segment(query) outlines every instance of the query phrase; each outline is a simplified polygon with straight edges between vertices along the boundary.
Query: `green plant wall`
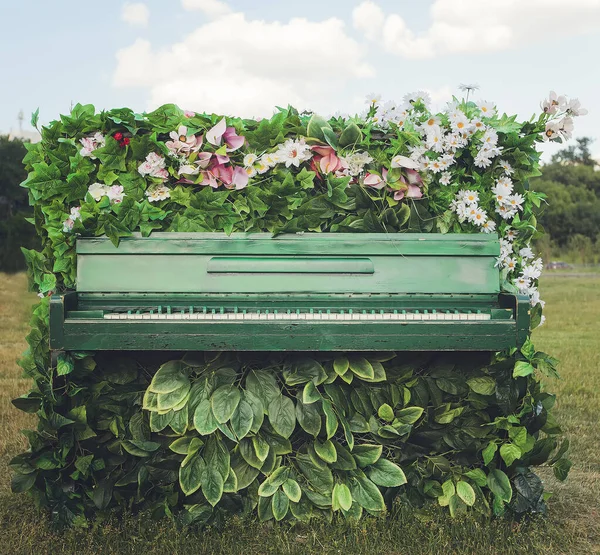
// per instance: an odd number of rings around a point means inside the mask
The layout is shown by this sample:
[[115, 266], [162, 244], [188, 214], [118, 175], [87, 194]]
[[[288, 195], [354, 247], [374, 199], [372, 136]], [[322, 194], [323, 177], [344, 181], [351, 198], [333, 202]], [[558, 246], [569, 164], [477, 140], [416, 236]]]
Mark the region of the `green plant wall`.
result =
[[75, 287], [75, 244], [77, 236], [107, 235], [114, 243], [136, 231], [147, 237], [154, 230], [294, 233], [371, 232], [499, 233], [501, 240], [500, 270], [503, 290], [530, 295], [533, 327], [541, 324], [543, 304], [536, 285], [543, 265], [530, 249], [530, 241], [540, 235], [535, 214], [545, 197], [529, 189], [528, 178], [539, 174], [537, 142], [568, 139], [579, 103], [551, 94], [540, 116], [525, 123], [497, 113], [493, 103], [452, 100], [443, 112], [431, 113], [426, 95], [418, 92], [399, 105], [372, 100], [362, 115], [326, 119], [288, 107], [261, 121], [192, 113], [168, 104], [147, 115], [123, 109], [97, 113], [92, 105], [76, 105], [70, 114], [42, 128], [42, 142], [26, 146], [27, 187], [42, 251], [25, 250], [32, 283], [42, 299], [32, 314], [29, 348], [20, 363], [34, 384], [31, 391], [13, 402], [20, 409], [38, 413], [38, 430], [26, 432], [32, 449], [12, 460], [14, 492], [29, 492], [58, 524], [84, 525], [95, 512], [121, 507], [202, 524], [231, 513], [257, 512], [261, 519], [307, 519], [341, 514], [348, 518], [382, 514], [396, 501], [419, 509], [432, 502], [448, 507], [451, 516], [468, 509], [496, 515], [544, 511], [544, 489], [533, 468], [541, 464], [553, 465], [556, 476], [564, 480], [571, 465], [551, 412], [555, 397], [543, 391], [539, 375], [556, 376], [554, 359], [527, 342], [520, 351], [494, 354], [438, 353], [176, 353], [62, 353], [52, 362], [48, 348], [48, 296]]

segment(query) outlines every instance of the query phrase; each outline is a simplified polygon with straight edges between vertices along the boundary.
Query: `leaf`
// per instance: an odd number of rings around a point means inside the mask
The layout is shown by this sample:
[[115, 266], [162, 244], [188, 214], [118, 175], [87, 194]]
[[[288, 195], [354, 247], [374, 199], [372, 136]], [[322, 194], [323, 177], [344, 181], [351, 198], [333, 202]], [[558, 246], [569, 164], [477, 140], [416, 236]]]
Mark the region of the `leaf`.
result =
[[367, 468], [366, 472], [371, 481], [380, 486], [387, 487], [398, 487], [407, 483], [406, 476], [400, 467], [388, 460], [384, 459], [379, 459], [375, 464]]
[[567, 478], [570, 470], [572, 466], [572, 462], [568, 459], [564, 458], [559, 459], [553, 466], [553, 471], [555, 476], [558, 480], [563, 481]]
[[351, 493], [354, 500], [365, 509], [372, 511], [381, 511], [385, 510], [385, 503], [382, 495], [378, 487], [370, 480], [364, 476], [357, 476], [353, 481], [351, 489]]
[[326, 435], [327, 439], [331, 439], [335, 434], [337, 430], [338, 426], [338, 421], [334, 412], [333, 407], [330, 401], [323, 399], [322, 404], [322, 408], [325, 415], [325, 421]]
[[286, 515], [289, 509], [289, 499], [286, 494], [282, 490], [278, 490], [273, 496], [271, 500], [271, 506], [273, 515], [276, 521], [281, 521]]
[[14, 493], [23, 493], [31, 489], [35, 482], [37, 474], [34, 472], [26, 474], [22, 474], [16, 473], [11, 476], [11, 491]]
[[484, 462], [486, 466], [491, 462], [498, 449], [498, 445], [491, 440], [486, 447], [482, 450], [482, 454]]
[[303, 404], [311, 404], [321, 399], [321, 395], [315, 385], [313, 381], [308, 381], [303, 390], [302, 399]]
[[476, 468], [465, 473], [464, 475], [474, 481], [478, 486], [482, 487], [486, 486], [487, 482], [487, 477], [485, 473], [482, 469]]
[[468, 506], [474, 506], [476, 499], [476, 495], [474, 490], [470, 484], [460, 479], [456, 485], [456, 493], [461, 500]]
[[107, 508], [112, 498], [113, 486], [113, 482], [107, 478], [105, 478], [98, 483], [92, 490], [92, 500], [94, 504], [98, 509], [102, 510]]
[[513, 372], [513, 377], [524, 377], [533, 374], [535, 370], [533, 366], [529, 362], [523, 361], [516, 361]]
[[302, 493], [301, 489], [298, 483], [295, 479], [288, 478], [282, 485], [282, 489], [285, 494], [291, 502], [297, 503], [300, 501]]
[[157, 372], [153, 377], [148, 389], [154, 393], [167, 394], [179, 389], [189, 384], [189, 379], [185, 371], [187, 367], [181, 360], [170, 361], [160, 366]]
[[468, 386], [476, 393], [482, 395], [493, 395], [495, 391], [496, 385], [496, 381], [494, 378], [487, 376], [482, 376], [478, 377], [474, 377], [467, 380]]
[[211, 434], [218, 428], [218, 423], [213, 413], [210, 400], [205, 399], [200, 402], [194, 413], [193, 420], [194, 427], [200, 435], [206, 436]]
[[333, 365], [334, 370], [338, 375], [343, 376], [348, 371], [349, 367], [349, 362], [347, 357], [342, 356], [335, 359], [334, 358]]
[[224, 481], [220, 472], [208, 463], [203, 470], [201, 477], [202, 492], [207, 500], [213, 507], [218, 503], [222, 496], [224, 487]]
[[369, 361], [362, 357], [351, 357], [349, 360], [349, 365], [350, 369], [357, 377], [362, 378], [369, 379], [373, 379], [375, 376], [373, 368]]
[[392, 408], [389, 404], [385, 403], [384, 404], [380, 406], [378, 410], [378, 414], [379, 418], [388, 422], [392, 422], [393, 421], [395, 417], [394, 412]]
[[252, 370], [246, 378], [246, 389], [256, 395], [261, 401], [266, 409], [271, 402], [281, 394], [279, 387], [274, 377], [270, 372], [263, 370]]
[[278, 468], [266, 478], [260, 486], [258, 490], [258, 495], [264, 497], [269, 497], [274, 494], [277, 489], [288, 479], [289, 473], [289, 467], [282, 466]]
[[356, 445], [352, 453], [359, 467], [363, 468], [367, 466], [374, 465], [381, 457], [383, 446], [379, 445], [373, 445], [363, 444], [361, 445]]
[[411, 425], [417, 422], [417, 421], [422, 415], [424, 411], [423, 407], [418, 407], [409, 407], [400, 410], [396, 412], [396, 419], [403, 424], [407, 424]]
[[307, 433], [315, 437], [319, 434], [322, 425], [320, 409], [316, 403], [308, 404], [304, 404], [302, 401], [298, 400], [296, 404], [296, 418], [301, 428]]
[[488, 474], [487, 481], [488, 488], [500, 499], [508, 503], [511, 501], [512, 495], [512, 490], [509, 479], [504, 472], [498, 469], [494, 469]]
[[512, 465], [514, 461], [519, 459], [522, 455], [521, 449], [513, 444], [509, 443], [501, 445], [500, 450], [500, 454], [506, 465], [508, 466]]
[[341, 509], [345, 511], [350, 510], [353, 501], [351, 492], [347, 485], [340, 483], [336, 483], [333, 489], [332, 496], [332, 507], [334, 511]]
[[181, 489], [186, 496], [190, 495], [199, 489], [202, 484], [201, 480], [202, 474], [206, 466], [204, 459], [197, 453], [188, 459], [186, 464], [179, 467], [179, 481]]
[[294, 403], [290, 398], [280, 394], [280, 395], [269, 404], [268, 409], [269, 422], [278, 434], [285, 438], [289, 438], [294, 431], [296, 420]]
[[323, 128], [327, 128], [331, 130], [330, 124], [323, 118], [314, 113], [307, 126], [307, 137], [310, 137], [318, 139], [323, 142], [325, 142], [325, 137], [323, 132]]
[[328, 463], [335, 463], [337, 460], [337, 452], [335, 447], [333, 443], [329, 439], [322, 443], [315, 439], [313, 446], [318, 456], [324, 461]]
[[362, 140], [362, 133], [359, 127], [353, 122], [349, 122], [343, 131], [339, 139], [339, 146], [343, 148], [345, 147], [354, 145], [358, 143]]
[[239, 389], [232, 385], [225, 385], [220, 387], [212, 394], [210, 402], [213, 414], [218, 422], [223, 424], [230, 420], [236, 410], [241, 399], [241, 394]]
[[241, 399], [231, 418], [231, 426], [234, 433], [239, 440], [246, 436], [251, 430], [254, 417], [253, 407], [245, 400]]

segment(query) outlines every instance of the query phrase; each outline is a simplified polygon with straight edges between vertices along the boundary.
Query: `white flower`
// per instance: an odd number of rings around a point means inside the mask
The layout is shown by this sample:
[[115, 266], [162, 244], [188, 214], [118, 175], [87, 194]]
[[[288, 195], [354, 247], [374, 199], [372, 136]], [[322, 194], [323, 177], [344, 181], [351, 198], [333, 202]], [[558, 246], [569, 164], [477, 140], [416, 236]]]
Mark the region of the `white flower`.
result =
[[196, 165], [193, 165], [185, 164], [181, 166], [180, 167], [178, 171], [178, 175], [197, 175], [200, 171], [200, 167]]
[[487, 156], [485, 152], [481, 151], [479, 151], [479, 152], [475, 158], [474, 161], [475, 166], [482, 168], [486, 168], [490, 166], [492, 162], [491, 158]]
[[112, 204], [117, 204], [122, 202], [124, 195], [125, 197], [123, 186], [117, 185], [113, 185], [107, 190], [107, 195], [110, 200]]
[[68, 232], [72, 231], [74, 224], [74, 220], [70, 218], [68, 218], [64, 221], [63, 222], [63, 232], [67, 233]]
[[522, 210], [522, 205], [524, 201], [525, 200], [523, 196], [517, 193], [514, 194], [509, 196], [508, 196], [506, 200], [506, 204], [516, 210]]
[[541, 300], [539, 292], [535, 287], [530, 287], [529, 291], [530, 299], [531, 306], [536, 306], [534, 305], [540, 304], [542, 309], [545, 307], [545, 301]]
[[531, 248], [529, 247], [524, 247], [519, 250], [519, 254], [522, 258], [527, 259], [531, 259], [535, 256]]
[[92, 159], [97, 159], [92, 153], [98, 148], [105, 146], [105, 138], [100, 132], [96, 132], [92, 136], [80, 138], [80, 144], [82, 144], [82, 148], [79, 151], [81, 155], [85, 157], [89, 157]]
[[540, 327], [545, 324], [546, 320], [546, 316], [544, 315], [542, 315], [540, 319], [540, 322], [538, 327]]
[[516, 268], [517, 262], [515, 258], [511, 257], [508, 257], [503, 260], [502, 264], [503, 268], [507, 269], [511, 272], [515, 270]]
[[143, 176], [149, 175], [152, 177], [156, 177], [164, 179], [168, 179], [168, 172], [165, 167], [165, 158], [154, 152], [152, 152], [147, 155], [146, 159], [138, 168], [138, 172]]
[[513, 175], [514, 171], [512, 167], [508, 162], [504, 160], [500, 160], [499, 162], [499, 166], [503, 169], [506, 175], [508, 176]]
[[550, 91], [549, 98], [544, 100], [541, 104], [542, 110], [546, 113], [551, 115], [555, 114], [560, 111], [564, 111], [566, 109], [567, 105], [566, 97], [564, 95], [558, 96], [554, 91]]
[[577, 99], [571, 99], [568, 105], [566, 110], [568, 114], [574, 117], [587, 115], [588, 110], [584, 108], [581, 108], [581, 102]]
[[72, 207], [70, 211], [70, 218], [74, 220], [81, 219], [81, 213], [80, 215], [81, 207], [79, 206], [77, 207]]
[[194, 151], [200, 150], [202, 143], [202, 136], [197, 137], [193, 134], [188, 135], [188, 130], [186, 126], [180, 125], [177, 131], [172, 131], [169, 135], [171, 140], [166, 142], [165, 144], [171, 153], [176, 155], [179, 154], [188, 154]]
[[455, 163], [455, 159], [453, 155], [449, 154], [444, 154], [439, 160], [443, 170], [444, 170], [448, 169], [451, 165]]
[[495, 130], [491, 128], [487, 128], [481, 140], [483, 144], [490, 148], [496, 147], [498, 139], [498, 135]]
[[436, 160], [431, 160], [429, 164], [429, 170], [434, 173], [438, 173], [442, 171], [444, 168], [442, 162], [438, 159], [434, 159]]
[[[339, 157], [343, 161], [341, 162], [347, 166], [347, 174], [351, 176], [355, 177], [359, 175], [363, 172], [364, 166], [369, 163], [373, 160], [369, 154], [365, 152], [355, 152], [345, 157]], [[413, 163], [415, 162], [411, 160]]]
[[378, 105], [381, 100], [381, 94], [371, 93], [369, 93], [366, 97], [366, 102], [369, 104]]
[[514, 241], [518, 235], [517, 231], [509, 227], [510, 228], [506, 228], [505, 232], [505, 236], [508, 241]]
[[470, 214], [469, 220], [475, 225], [480, 226], [484, 224], [487, 220], [487, 216], [486, 212], [482, 209], [477, 206]]
[[479, 197], [477, 191], [467, 190], [460, 190], [457, 195], [458, 199], [468, 205], [474, 205], [479, 201]]
[[243, 163], [245, 168], [252, 166], [257, 162], [258, 158], [259, 157], [255, 154], [253, 153], [249, 153], [244, 156]]
[[460, 112], [456, 117], [451, 118], [451, 127], [453, 131], [457, 132], [462, 133], [469, 130], [470, 125], [468, 119], [464, 113]]
[[512, 192], [512, 183], [501, 182], [499, 179], [491, 190], [493, 194], [494, 192], [496, 202], [500, 204], [505, 204], [508, 202], [508, 198]]
[[467, 145], [468, 141], [460, 134], [456, 133], [451, 133], [446, 135], [444, 139], [444, 149], [454, 152], [458, 149]]
[[572, 133], [574, 129], [573, 119], [570, 117], [564, 117], [559, 123], [559, 131], [563, 139], [566, 140], [572, 138]]
[[[263, 154], [263, 155], [260, 160], [267, 168], [268, 169], [272, 167], [273, 167], [280, 162], [279, 158], [278, 153], [274, 152], [275, 153], [269, 153]], [[261, 169], [258, 169], [259, 173], [265, 173], [260, 171], [260, 170]]]
[[299, 167], [300, 163], [309, 160], [312, 156], [309, 146], [305, 144], [304, 139], [294, 140], [289, 138], [281, 146], [280, 144], [276, 154], [280, 162], [285, 164], [288, 169], [291, 166]]
[[530, 280], [522, 276], [519, 277], [513, 281], [513, 284], [518, 288], [521, 293], [526, 293], [530, 286]]
[[102, 197], [108, 194], [108, 188], [106, 185], [98, 183], [94, 183], [88, 187], [88, 193], [93, 197], [96, 202], [100, 201]]
[[424, 104], [427, 109], [431, 103], [431, 98], [429, 94], [424, 91], [418, 91], [406, 94], [403, 98], [403, 103], [411, 107], [416, 102], [421, 100]]
[[149, 202], [155, 202], [165, 200], [170, 198], [170, 191], [167, 186], [160, 184], [162, 185], [157, 185], [150, 188], [146, 190], [145, 194], [148, 198]]
[[250, 178], [254, 177], [257, 173], [257, 168], [251, 165], [250, 166], [246, 166], [243, 168], [245, 172], [248, 176]]
[[414, 160], [419, 160], [424, 154], [427, 150], [427, 148], [423, 146], [410, 146], [408, 147], [410, 154], [410, 158]]
[[410, 158], [401, 155], [397, 155], [392, 158], [391, 163], [391, 168], [405, 168], [417, 170], [419, 169], [419, 164], [415, 161]]
[[507, 220], [512, 219], [516, 215], [517, 211], [506, 205], [498, 205], [495, 210], [503, 219]]
[[493, 233], [496, 229], [496, 224], [493, 220], [489, 219], [487, 219], [482, 225], [481, 227], [483, 232], [488, 233]]
[[436, 152], [441, 152], [443, 149], [443, 132], [440, 126], [434, 126], [428, 129], [426, 137], [426, 144], [428, 148]]
[[474, 131], [483, 131], [487, 128], [486, 124], [482, 122], [483, 121], [479, 118], [473, 118], [470, 122], [471, 126]]
[[541, 270], [535, 267], [530, 265], [531, 266], [524, 266], [522, 270], [522, 275], [527, 278], [531, 280], [533, 280], [538, 279], [541, 275]]
[[440, 176], [439, 181], [441, 185], [449, 185], [451, 181], [451, 173], [447, 171], [443, 172]]
[[492, 117], [496, 114], [496, 110], [495, 105], [491, 102], [483, 101], [479, 101], [477, 104], [482, 113], [482, 117]]

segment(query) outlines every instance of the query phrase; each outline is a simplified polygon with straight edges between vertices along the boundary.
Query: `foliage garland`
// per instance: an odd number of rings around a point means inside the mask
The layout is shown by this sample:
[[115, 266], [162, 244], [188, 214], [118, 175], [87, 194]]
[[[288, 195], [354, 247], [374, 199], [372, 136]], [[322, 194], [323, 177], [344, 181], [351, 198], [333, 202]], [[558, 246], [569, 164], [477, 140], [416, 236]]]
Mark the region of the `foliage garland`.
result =
[[550, 412], [555, 397], [542, 391], [536, 372], [555, 377], [555, 359], [535, 350], [529, 340], [519, 352], [484, 354], [275, 354], [189, 353], [159, 365], [157, 354], [65, 353], [52, 365], [48, 348], [48, 296], [75, 286], [75, 237], [106, 235], [115, 243], [134, 232], [170, 231], [369, 232], [500, 232], [503, 289], [531, 295], [533, 328], [541, 322], [543, 304], [536, 289], [542, 260], [532, 260], [530, 241], [539, 233], [534, 212], [544, 196], [529, 189], [529, 178], [539, 174], [536, 141], [568, 139], [572, 131], [572, 117], [585, 113], [576, 102], [551, 94], [540, 117], [523, 123], [505, 115], [499, 118], [493, 104], [453, 100], [443, 113], [431, 114], [425, 94], [408, 95], [401, 107], [373, 99], [362, 116], [324, 118], [288, 107], [261, 121], [195, 114], [168, 104], [147, 115], [121, 109], [97, 113], [92, 105], [76, 105], [70, 114], [42, 128], [42, 142], [26, 145], [27, 187], [42, 251], [24, 250], [32, 281], [42, 299], [33, 312], [28, 349], [20, 364], [34, 382], [33, 390], [13, 402], [20, 409], [38, 413], [38, 430], [25, 432], [32, 449], [12, 460], [14, 492], [30, 491], [39, 504], [50, 508], [57, 523], [83, 525], [94, 511], [118, 505], [152, 510], [155, 515], [175, 515], [185, 523], [205, 522], [233, 511], [249, 512], [256, 508], [261, 519], [308, 518], [338, 512], [355, 519], [364, 512], [380, 515], [395, 497], [418, 508], [433, 499], [455, 514], [470, 506], [482, 512], [521, 514], [544, 510], [545, 493], [531, 467], [547, 462], [561, 480], [569, 473], [568, 441], [558, 442], [560, 431]]

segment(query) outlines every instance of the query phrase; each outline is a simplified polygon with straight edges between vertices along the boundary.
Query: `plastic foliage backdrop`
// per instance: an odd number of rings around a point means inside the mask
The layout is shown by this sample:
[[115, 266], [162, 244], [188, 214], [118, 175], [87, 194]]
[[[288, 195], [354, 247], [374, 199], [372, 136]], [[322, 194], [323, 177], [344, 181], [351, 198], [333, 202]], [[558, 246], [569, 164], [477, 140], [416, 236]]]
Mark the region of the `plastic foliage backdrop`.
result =
[[294, 233], [371, 232], [499, 233], [502, 289], [527, 294], [531, 298], [533, 328], [541, 323], [543, 303], [536, 288], [543, 262], [532, 253], [530, 242], [540, 234], [535, 215], [545, 197], [529, 188], [529, 179], [539, 174], [537, 145], [541, 140], [564, 141], [571, 136], [574, 117], [585, 114], [578, 102], [552, 93], [542, 104], [542, 113], [525, 122], [497, 113], [494, 103], [453, 100], [442, 113], [431, 113], [425, 92], [406, 96], [401, 106], [371, 98], [363, 115], [324, 118], [290, 108], [278, 110], [270, 119], [252, 120], [193, 113], [169, 104], [145, 115], [123, 108], [97, 113], [92, 105], [76, 105], [70, 113], [42, 128], [42, 142], [26, 145], [27, 187], [42, 251], [24, 250], [32, 283], [42, 298], [33, 311], [27, 351], [19, 363], [34, 387], [13, 404], [40, 417], [37, 430], [25, 432], [31, 449], [12, 460], [14, 492], [29, 492], [58, 525], [84, 526], [95, 512], [117, 507], [175, 518], [185, 524], [213, 522], [228, 514], [256, 512], [262, 520], [330, 518], [337, 512], [347, 518], [384, 514], [395, 501], [421, 510], [431, 503], [447, 506], [451, 515], [470, 510], [496, 515], [541, 512], [548, 494], [533, 469], [540, 464], [552, 465], [557, 478], [565, 479], [571, 465], [551, 410], [555, 396], [543, 391], [539, 376], [555, 376], [555, 358], [536, 350], [529, 340], [520, 351], [496, 353], [179, 353], [63, 353], [52, 362], [48, 346], [48, 296], [75, 287], [75, 238], [106, 235], [114, 242], [139, 230], [146, 237], [155, 230]]

